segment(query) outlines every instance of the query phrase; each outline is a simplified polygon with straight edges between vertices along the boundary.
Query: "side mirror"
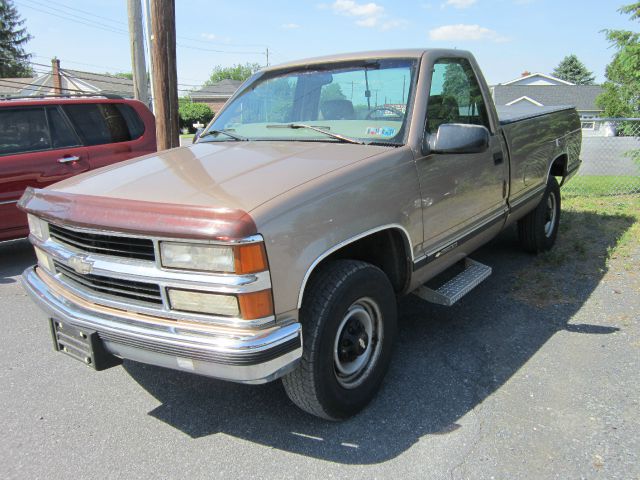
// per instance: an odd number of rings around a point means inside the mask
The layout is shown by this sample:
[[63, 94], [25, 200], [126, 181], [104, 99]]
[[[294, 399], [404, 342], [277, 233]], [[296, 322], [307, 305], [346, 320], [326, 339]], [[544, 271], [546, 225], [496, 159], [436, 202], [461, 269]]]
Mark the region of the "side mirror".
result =
[[202, 133], [203, 133], [204, 129], [205, 128], [198, 128], [192, 140], [192, 143], [196, 143], [196, 142]]
[[423, 147], [423, 153], [426, 154], [432, 153], [449, 154], [479, 153], [488, 149], [490, 135], [487, 128], [479, 125], [457, 124], [441, 124], [436, 133], [426, 136]]

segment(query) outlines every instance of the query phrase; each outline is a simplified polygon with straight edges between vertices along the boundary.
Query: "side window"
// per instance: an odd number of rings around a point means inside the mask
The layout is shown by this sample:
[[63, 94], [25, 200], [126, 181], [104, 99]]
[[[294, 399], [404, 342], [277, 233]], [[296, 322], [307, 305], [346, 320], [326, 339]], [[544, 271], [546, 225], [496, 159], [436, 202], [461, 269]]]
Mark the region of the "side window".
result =
[[110, 143], [116, 143], [130, 140], [131, 136], [125, 120], [115, 104], [78, 104], [74, 105], [65, 105], [63, 108], [72, 121], [84, 144], [89, 146]]
[[457, 123], [482, 125], [490, 129], [486, 107], [482, 97], [481, 90], [470, 64], [466, 59], [439, 59], [434, 65], [432, 80], [427, 109], [427, 129], [428, 133], [434, 133], [441, 124], [450, 123]]
[[0, 109], [0, 155], [4, 155], [27, 152], [46, 150], [51, 148], [50, 138], [46, 120], [44, 108], [17, 108], [13, 109]]
[[130, 135], [130, 139], [136, 139], [142, 136], [145, 130], [145, 126], [143, 122], [136, 111], [130, 106], [126, 104], [116, 104], [118, 110], [124, 119]]
[[56, 149], [59, 148], [79, 146], [79, 142], [75, 133], [57, 107], [47, 107], [47, 113], [51, 135], [52, 148]]

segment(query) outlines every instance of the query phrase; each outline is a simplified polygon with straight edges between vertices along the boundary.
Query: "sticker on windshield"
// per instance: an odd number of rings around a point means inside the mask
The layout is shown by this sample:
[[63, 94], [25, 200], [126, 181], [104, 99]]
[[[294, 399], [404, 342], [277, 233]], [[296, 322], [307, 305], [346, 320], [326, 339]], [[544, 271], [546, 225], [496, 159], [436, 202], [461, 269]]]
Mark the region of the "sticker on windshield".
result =
[[396, 129], [392, 127], [367, 127], [366, 131], [366, 135], [372, 135], [386, 137], [393, 137], [396, 133]]

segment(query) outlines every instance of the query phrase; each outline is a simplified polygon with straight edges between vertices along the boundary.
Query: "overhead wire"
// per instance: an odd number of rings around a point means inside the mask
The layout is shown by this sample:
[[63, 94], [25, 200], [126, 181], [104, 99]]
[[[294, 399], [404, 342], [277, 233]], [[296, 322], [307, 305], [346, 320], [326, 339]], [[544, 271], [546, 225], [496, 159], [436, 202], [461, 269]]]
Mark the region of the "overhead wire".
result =
[[[128, 30], [120, 28], [104, 25], [95, 20], [66, 12], [65, 11], [37, 1], [38, 0], [21, 0], [21, 2], [32, 2], [39, 7], [27, 4], [21, 5], [37, 11], [73, 22], [110, 32], [125, 35], [129, 35]], [[176, 42], [177, 47], [201, 51], [224, 54], [261, 55], [265, 55], [265, 52], [257, 51], [244, 51], [224, 50], [207, 48], [198, 46], [188, 45]], [[178, 36], [176, 37], [195, 42], [203, 41], [190, 37]], [[106, 18], [91, 14], [103, 21]], [[64, 5], [54, 2], [50, 2], [60, 6]], [[43, 7], [51, 11], [42, 10]], [[246, 44], [243, 46], [250, 46], [251, 44]], [[262, 46], [257, 44], [253, 44], [255, 46]], [[225, 44], [232, 47], [234, 45]], [[72, 8], [64, 6], [66, 8]]]

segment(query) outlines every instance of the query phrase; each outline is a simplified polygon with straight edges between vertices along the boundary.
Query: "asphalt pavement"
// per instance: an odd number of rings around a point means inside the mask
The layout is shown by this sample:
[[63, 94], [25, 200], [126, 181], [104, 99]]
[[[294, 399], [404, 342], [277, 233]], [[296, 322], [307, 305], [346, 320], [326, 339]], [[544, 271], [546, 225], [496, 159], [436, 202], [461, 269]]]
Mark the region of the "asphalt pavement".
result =
[[528, 278], [541, 283], [541, 276], [527, 277], [537, 263], [535, 257], [520, 252], [512, 229], [476, 253], [474, 258], [493, 267], [494, 274], [452, 308], [431, 305], [411, 296], [400, 301], [400, 332], [390, 372], [378, 397], [363, 413], [344, 423], [329, 423], [304, 414], [292, 405], [278, 382], [260, 386], [238, 385], [130, 362], [99, 373], [53, 350], [45, 319], [20, 286], [17, 275], [35, 260], [26, 241], [0, 245], [0, 323], [2, 327], [0, 381], [2, 444], [0, 451], [0, 479], [48, 478], [294, 478], [547, 479], [640, 479], [640, 327], [640, 282], [637, 269], [626, 269], [621, 262], [605, 262], [606, 249], [620, 231], [600, 241], [598, 255], [586, 271], [570, 261], [552, 273], [552, 302], [529, 296]]

